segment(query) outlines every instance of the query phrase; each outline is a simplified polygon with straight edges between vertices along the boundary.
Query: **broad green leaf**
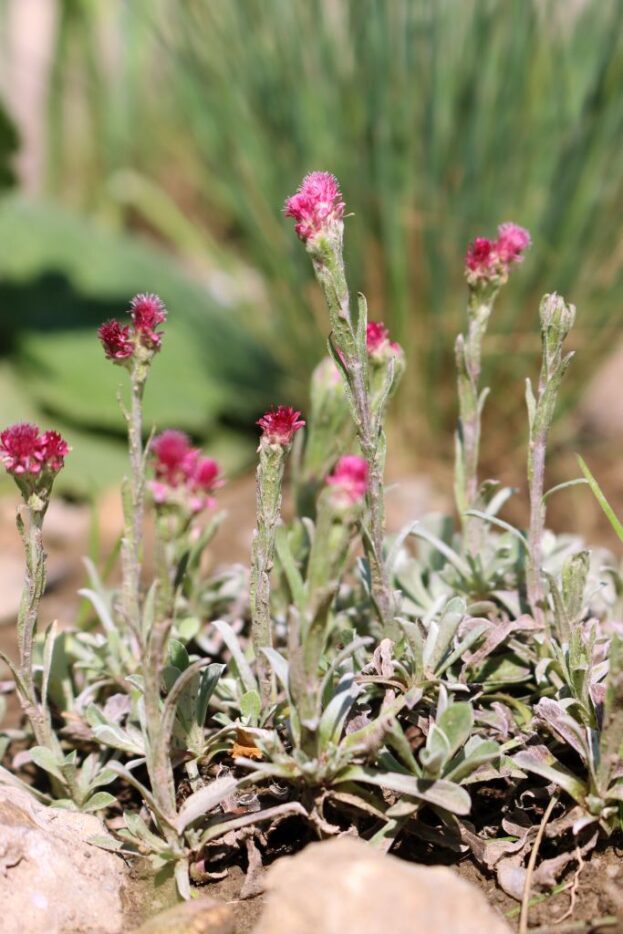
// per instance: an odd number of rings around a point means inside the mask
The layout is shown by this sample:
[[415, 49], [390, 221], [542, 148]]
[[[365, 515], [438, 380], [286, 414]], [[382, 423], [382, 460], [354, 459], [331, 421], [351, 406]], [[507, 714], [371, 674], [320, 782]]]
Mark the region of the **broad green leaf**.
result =
[[222, 637], [231, 655], [239, 676], [244, 686], [247, 691], [257, 690], [257, 683], [250, 666], [244, 655], [238, 638], [230, 625], [226, 622], [222, 620], [214, 620], [211, 625], [215, 627]]
[[437, 719], [437, 725], [447, 738], [450, 748], [450, 756], [454, 755], [469, 739], [473, 726], [474, 718], [472, 706], [466, 702], [450, 703]]
[[61, 768], [62, 764], [51, 751], [47, 747], [39, 746], [33, 746], [29, 751], [32, 761], [43, 770], [51, 774], [58, 779], [64, 784], [64, 777]]
[[186, 798], [180, 809], [176, 822], [176, 828], [181, 835], [186, 828], [196, 820], [210, 812], [224, 800], [233, 795], [241, 780], [228, 777], [216, 779]]
[[81, 810], [87, 812], [95, 812], [117, 804], [117, 798], [113, 795], [106, 792], [98, 792], [88, 799], [86, 803], [82, 805]]
[[429, 780], [406, 776], [401, 774], [377, 772], [369, 767], [354, 766], [342, 771], [334, 780], [335, 784], [345, 781], [361, 782], [375, 785], [379, 787], [441, 807], [458, 815], [467, 815], [471, 808], [471, 800], [469, 794], [460, 786], [445, 780]]
[[557, 785], [569, 794], [578, 804], [583, 804], [587, 793], [587, 788], [585, 784], [568, 770], [552, 756], [550, 762], [543, 761], [532, 753], [526, 751], [518, 753], [511, 758], [519, 768], [538, 775]]
[[261, 701], [259, 693], [256, 691], [247, 691], [240, 699], [240, 711], [242, 716], [248, 719], [252, 722], [256, 722], [260, 715], [261, 709]]

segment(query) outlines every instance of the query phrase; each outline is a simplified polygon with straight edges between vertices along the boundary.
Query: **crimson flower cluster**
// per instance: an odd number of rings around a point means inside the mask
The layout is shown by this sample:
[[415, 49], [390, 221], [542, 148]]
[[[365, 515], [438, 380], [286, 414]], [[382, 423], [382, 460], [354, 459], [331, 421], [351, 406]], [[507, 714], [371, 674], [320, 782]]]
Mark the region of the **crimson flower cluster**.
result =
[[151, 446], [152, 463], [155, 476], [149, 485], [155, 502], [159, 505], [174, 505], [187, 507], [193, 514], [215, 505], [215, 500], [211, 494], [222, 484], [219, 466], [216, 461], [201, 454], [200, 450], [191, 446], [190, 440], [184, 432], [168, 429], [155, 437]]
[[0, 458], [7, 472], [15, 477], [19, 483], [30, 491], [52, 485], [51, 481], [64, 465], [64, 459], [71, 449], [58, 431], [50, 430], [41, 433], [36, 424], [22, 423], [11, 426], [0, 432]]
[[495, 241], [484, 237], [477, 237], [469, 246], [465, 258], [466, 272], [469, 279], [481, 279], [488, 280], [501, 275], [507, 275], [511, 265], [522, 261], [524, 252], [530, 245], [531, 239], [527, 230], [513, 223], [506, 223], [498, 226], [498, 237]]
[[397, 342], [391, 341], [389, 331], [383, 322], [368, 322], [366, 333], [366, 342], [368, 354], [374, 357], [379, 357], [389, 350], [393, 352], [399, 352], [403, 349]]
[[113, 318], [100, 326], [98, 332], [106, 357], [116, 363], [124, 365], [135, 356], [140, 348], [152, 354], [161, 348], [162, 333], [156, 329], [166, 320], [167, 315], [164, 303], [156, 294], [138, 294], [131, 300], [130, 307], [131, 324], [125, 325]]
[[365, 459], [357, 455], [345, 455], [338, 460], [333, 472], [326, 479], [326, 483], [331, 486], [350, 503], [355, 503], [364, 498], [368, 489], [368, 465]]
[[331, 173], [315, 171], [309, 174], [304, 178], [296, 194], [286, 200], [284, 207], [285, 217], [291, 217], [296, 221], [295, 230], [300, 239], [306, 242], [320, 233], [328, 234], [342, 221], [345, 207], [337, 179]]
[[290, 445], [296, 432], [305, 425], [305, 421], [300, 417], [302, 413], [289, 406], [280, 406], [264, 414], [256, 423], [262, 428], [262, 439], [271, 444], [286, 446]]

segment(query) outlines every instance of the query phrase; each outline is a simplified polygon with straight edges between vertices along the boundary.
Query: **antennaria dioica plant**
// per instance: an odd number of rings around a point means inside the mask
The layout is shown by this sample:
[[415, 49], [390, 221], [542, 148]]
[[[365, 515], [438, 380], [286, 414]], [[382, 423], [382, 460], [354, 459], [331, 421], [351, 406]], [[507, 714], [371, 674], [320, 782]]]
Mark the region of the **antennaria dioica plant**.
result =
[[[36, 636], [45, 581], [42, 529], [53, 481], [70, 450], [58, 433], [20, 424], [0, 433], [0, 457], [25, 498], [17, 522], [26, 547], [26, 580], [18, 624], [18, 661], [9, 663], [26, 722], [2, 734], [2, 749], [10, 755], [0, 781], [16, 783], [25, 765], [36, 796], [52, 805], [100, 812], [104, 826], [94, 843], [128, 855], [148, 855], [155, 869], [173, 872], [182, 898], [210, 879], [213, 865], [232, 864], [242, 849], [272, 859], [272, 832], [286, 817], [320, 838], [354, 832], [385, 852], [410, 836], [459, 852], [466, 847], [489, 868], [528, 859], [531, 836], [482, 794], [484, 785], [504, 788], [502, 799], [518, 806], [526, 789], [532, 793], [538, 821], [542, 790], [560, 789], [556, 827], [571, 827], [573, 842], [559, 835], [560, 867], [621, 827], [623, 715], [620, 617], [623, 583], [615, 557], [570, 535], [555, 536], [545, 528], [545, 499], [544, 478], [547, 438], [570, 356], [563, 351], [576, 311], [556, 294], [545, 296], [540, 307], [543, 361], [537, 392], [528, 389], [530, 514], [527, 534], [499, 516], [511, 492], [478, 480], [478, 453], [482, 404], [479, 362], [495, 295], [528, 245], [528, 233], [513, 224], [501, 224], [496, 241], [476, 239], [467, 252], [468, 322], [456, 345], [460, 422], [456, 440], [458, 531], [450, 518], [423, 517], [388, 535], [384, 526], [385, 417], [406, 359], [382, 322], [370, 320], [364, 299], [352, 313], [343, 262], [344, 205], [334, 177], [313, 172], [286, 206], [311, 257], [329, 310], [329, 352], [313, 379], [309, 423], [291, 406], [279, 405], [260, 418], [256, 527], [249, 572], [232, 566], [207, 571], [203, 556], [223, 517], [213, 512], [221, 482], [219, 466], [174, 428], [145, 439], [141, 408], [155, 354], [166, 349], [165, 308], [155, 295], [138, 295], [130, 305], [131, 322], [107, 321], [98, 332], [107, 358], [128, 373], [131, 403], [126, 411], [131, 476], [123, 485], [124, 524], [120, 586], [109, 588], [94, 564], [88, 564], [92, 620]], [[142, 545], [145, 503], [155, 513], [154, 574], [149, 581]], [[291, 463], [295, 511], [281, 508]], [[584, 472], [607, 514], [615, 517], [585, 464]], [[284, 845], [293, 851], [302, 837], [298, 826]], [[487, 830], [476, 830], [481, 807], [487, 806]], [[28, 750], [10, 758], [17, 742]]]

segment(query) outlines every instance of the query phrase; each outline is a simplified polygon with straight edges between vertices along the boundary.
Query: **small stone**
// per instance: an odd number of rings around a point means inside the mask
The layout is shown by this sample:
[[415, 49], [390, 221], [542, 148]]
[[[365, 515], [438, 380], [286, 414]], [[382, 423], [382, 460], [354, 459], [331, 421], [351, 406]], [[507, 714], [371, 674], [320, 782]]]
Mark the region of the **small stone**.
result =
[[118, 856], [90, 844], [87, 840], [103, 831], [99, 820], [96, 816], [46, 807], [38, 803], [26, 790], [0, 785], [0, 903], [2, 907], [2, 934], [56, 934], [62, 932], [91, 932], [99, 934], [118, 934], [123, 928], [122, 894], [127, 876], [124, 861]]
[[235, 923], [233, 911], [229, 905], [207, 896], [203, 896], [175, 906], [148, 920], [137, 929], [133, 934], [235, 934]]
[[312, 844], [296, 856], [281, 859], [267, 872], [267, 903], [253, 934], [344, 934], [350, 930], [359, 934], [381, 934], [386, 931], [399, 934], [510, 934], [510, 929], [478, 889], [448, 868], [415, 865], [391, 856], [385, 856], [362, 841], [344, 838]]

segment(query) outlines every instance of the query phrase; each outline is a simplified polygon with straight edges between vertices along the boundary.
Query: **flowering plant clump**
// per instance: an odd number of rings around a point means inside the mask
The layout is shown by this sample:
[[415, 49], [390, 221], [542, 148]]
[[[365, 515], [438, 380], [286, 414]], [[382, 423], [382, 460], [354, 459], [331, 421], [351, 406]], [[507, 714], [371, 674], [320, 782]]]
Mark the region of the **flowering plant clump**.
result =
[[[98, 332], [107, 357], [127, 370], [120, 400], [128, 431], [129, 467], [121, 486], [124, 515], [119, 586], [111, 589], [89, 561], [89, 586], [82, 590], [93, 616], [61, 632], [55, 623], [41, 633], [40, 605], [45, 586], [44, 520], [52, 484], [70, 449], [60, 434], [23, 423], [0, 432], [0, 459], [23, 493], [16, 524], [24, 543], [26, 571], [17, 627], [18, 658], [7, 659], [24, 722], [0, 736], [0, 748], [12, 771], [0, 766], [0, 782], [16, 783], [26, 762], [29, 787], [42, 801], [102, 815], [102, 832], [95, 842], [126, 857], [148, 855], [156, 871], [170, 866], [182, 898], [242, 858], [251, 868], [301, 846], [302, 838], [355, 833], [385, 851], [415, 838], [431, 852], [459, 853], [495, 870], [502, 886], [523, 903], [521, 929], [526, 930], [531, 886], [551, 887], [574, 861], [580, 870], [595, 849], [623, 831], [623, 574], [614, 556], [571, 535], [556, 536], [545, 528], [548, 496], [587, 482], [623, 542], [623, 528], [583, 460], [581, 478], [546, 489], [547, 441], [571, 354], [565, 350], [576, 308], [554, 292], [540, 304], [541, 369], [537, 386], [526, 388], [528, 420], [526, 533], [498, 515], [514, 491], [478, 479], [481, 415], [487, 391], [480, 387], [480, 361], [495, 297], [530, 243], [525, 229], [501, 224], [496, 241], [479, 238], [468, 248], [466, 325], [456, 342], [458, 401], [455, 482], [456, 516], [411, 518], [400, 531], [385, 531], [385, 422], [406, 358], [381, 322], [368, 322], [365, 298], [352, 310], [342, 251], [344, 204], [334, 176], [312, 172], [285, 206], [309, 252], [328, 310], [328, 352], [313, 374], [307, 414], [283, 404], [261, 416], [256, 478], [256, 516], [249, 568], [211, 566], [208, 548], [224, 515], [210, 511], [222, 480], [219, 466], [180, 431], [165, 428], [152, 437], [143, 429], [143, 397], [153, 357], [163, 344], [164, 305], [155, 295], [139, 295], [130, 303], [130, 323], [106, 322]], [[154, 509], [153, 563], [143, 561], [144, 509]], [[550, 817], [547, 858], [537, 867], [538, 839]], [[281, 509], [289, 476], [293, 504]]]

